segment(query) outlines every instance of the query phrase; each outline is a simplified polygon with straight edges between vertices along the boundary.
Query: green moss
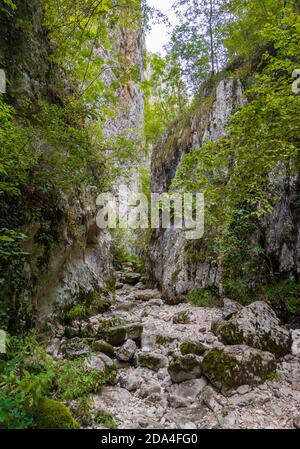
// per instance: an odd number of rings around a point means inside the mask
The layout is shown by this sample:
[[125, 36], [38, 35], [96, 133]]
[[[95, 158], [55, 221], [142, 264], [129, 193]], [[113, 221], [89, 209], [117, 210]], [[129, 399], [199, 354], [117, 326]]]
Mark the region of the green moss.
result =
[[235, 389], [239, 386], [247, 384], [256, 384], [265, 381], [270, 373], [274, 372], [276, 369], [276, 364], [275, 359], [270, 359], [269, 363], [264, 363], [260, 354], [252, 354], [248, 361], [239, 361], [233, 356], [227, 353], [222, 349], [212, 349], [205, 354], [203, 359], [202, 366], [204, 375], [208, 378], [213, 385], [225, 392]]
[[110, 345], [115, 346], [120, 346], [125, 342], [127, 333], [125, 328], [120, 326], [121, 327], [116, 327], [108, 329], [105, 334], [105, 338]]
[[73, 417], [69, 409], [63, 404], [57, 401], [49, 399], [41, 399], [38, 403], [30, 412], [36, 424], [36, 427], [40, 429], [79, 429], [80, 427], [77, 421]]
[[74, 306], [66, 313], [66, 319], [69, 321], [82, 320], [88, 317], [88, 309], [85, 305], [79, 304], [78, 304]]
[[64, 332], [65, 337], [68, 337], [66, 338], [71, 339], [78, 336], [79, 334], [79, 330], [77, 328], [70, 326], [66, 326]]
[[164, 346], [173, 342], [177, 339], [176, 338], [162, 335], [157, 335], [156, 338], [156, 344], [163, 346]]
[[174, 382], [180, 382], [191, 379], [196, 378], [201, 376], [202, 372], [202, 365], [201, 360], [193, 354], [188, 354], [181, 356], [175, 356], [170, 362], [168, 367], [168, 371], [170, 376]]
[[118, 425], [114, 417], [108, 413], [104, 411], [96, 411], [94, 414], [94, 420], [97, 424], [101, 424], [106, 427], [110, 429], [117, 429]]
[[220, 306], [221, 303], [220, 298], [217, 291], [215, 287], [209, 287], [211, 288], [201, 289], [197, 289], [189, 293], [187, 297], [188, 301], [194, 305], [198, 307], [216, 307]]
[[95, 340], [92, 345], [92, 349], [97, 352], [97, 351], [102, 352], [107, 355], [111, 357], [114, 355], [114, 347], [110, 344], [106, 342], [103, 340]]
[[179, 349], [182, 355], [193, 354], [197, 355], [201, 355], [208, 349], [201, 343], [196, 343], [185, 341], [187, 342], [182, 342], [179, 347]]
[[159, 369], [163, 367], [163, 360], [148, 353], [140, 353], [138, 359], [140, 366], [146, 367], [154, 371], [158, 371]]

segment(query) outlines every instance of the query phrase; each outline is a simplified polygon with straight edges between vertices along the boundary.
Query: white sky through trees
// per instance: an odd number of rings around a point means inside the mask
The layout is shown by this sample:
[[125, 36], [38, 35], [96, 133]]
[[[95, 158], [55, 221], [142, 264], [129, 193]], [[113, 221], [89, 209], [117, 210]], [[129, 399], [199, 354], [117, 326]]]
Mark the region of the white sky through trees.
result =
[[[152, 53], [157, 52], [164, 54], [164, 50], [163, 49], [164, 45], [168, 43], [169, 39], [168, 33], [172, 28], [168, 29], [166, 25], [162, 23], [163, 24], [158, 24], [152, 25], [152, 31], [146, 35], [146, 42], [147, 50]], [[172, 26], [176, 25], [177, 19], [174, 13], [171, 8], [174, 0], [147, 0], [148, 6], [156, 8], [163, 12], [168, 18]]]

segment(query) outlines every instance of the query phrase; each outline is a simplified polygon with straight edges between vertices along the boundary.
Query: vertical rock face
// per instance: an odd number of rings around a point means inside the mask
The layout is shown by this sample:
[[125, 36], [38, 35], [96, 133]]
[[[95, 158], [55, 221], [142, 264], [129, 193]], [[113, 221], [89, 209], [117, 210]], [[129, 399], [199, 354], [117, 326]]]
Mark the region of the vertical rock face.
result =
[[[92, 186], [86, 188], [80, 193], [73, 191], [59, 192], [54, 211], [47, 210], [43, 219], [24, 224], [23, 231], [27, 238], [24, 245], [30, 256], [25, 268], [25, 286], [20, 299], [24, 316], [28, 314], [31, 318], [31, 324], [43, 328], [50, 319], [58, 317], [65, 308], [76, 301], [79, 295], [93, 291], [108, 294], [114, 277], [109, 235], [98, 229], [95, 222], [97, 189]], [[51, 46], [47, 31], [43, 26], [43, 9], [39, 0], [32, 1], [17, 1], [16, 17], [0, 19], [0, 53], [2, 68], [5, 69], [9, 85], [7, 96], [10, 102], [22, 113], [26, 101], [36, 102], [41, 99], [59, 104], [51, 88], [56, 80], [60, 85], [67, 86], [67, 81], [61, 71], [50, 62]], [[128, 129], [141, 129], [143, 114], [143, 96], [137, 85], [130, 80], [116, 95], [121, 99], [120, 113], [114, 123], [107, 123], [106, 130], [107, 136], [113, 136]], [[143, 67], [143, 37], [141, 31], [119, 29], [117, 33], [116, 44], [124, 59], [124, 70], [131, 70], [136, 64], [142, 75]], [[49, 209], [49, 205], [45, 205], [45, 209]]]
[[[236, 107], [244, 104], [242, 83], [236, 78], [224, 78], [213, 88], [203, 87], [200, 94], [200, 99], [190, 116], [187, 124], [177, 123], [165, 137], [161, 143], [154, 148], [151, 165], [152, 183], [152, 192], [164, 192], [168, 190], [185, 153], [194, 148], [201, 147], [205, 142], [214, 141], [223, 136], [229, 119]], [[173, 229], [153, 231], [150, 248], [150, 270], [154, 278], [160, 285], [166, 298], [173, 302], [177, 302], [185, 298], [188, 292], [198, 288], [215, 287], [222, 294], [222, 268], [218, 258], [201, 258], [203, 242], [199, 241], [192, 243], [201, 257], [193, 258], [189, 257], [187, 249], [189, 245], [180, 231]], [[277, 173], [270, 174], [270, 186], [277, 195], [278, 199], [272, 213], [261, 218], [259, 227], [249, 238], [253, 246], [263, 245], [263, 249], [277, 272], [299, 276], [300, 241], [299, 200], [299, 178], [280, 171], [280, 166]]]

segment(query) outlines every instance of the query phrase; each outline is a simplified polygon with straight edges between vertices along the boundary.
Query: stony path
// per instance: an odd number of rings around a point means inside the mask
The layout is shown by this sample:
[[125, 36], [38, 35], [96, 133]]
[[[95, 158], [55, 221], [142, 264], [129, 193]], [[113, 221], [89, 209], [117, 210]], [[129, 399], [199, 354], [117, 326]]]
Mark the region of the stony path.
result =
[[[130, 339], [117, 357], [123, 360], [134, 355], [130, 362], [117, 360], [118, 370], [117, 384], [113, 386], [105, 386], [100, 393], [94, 396], [94, 409], [109, 412], [117, 419], [120, 429], [131, 428], [195, 429], [200, 428], [292, 428], [300, 424], [296, 417], [300, 415], [300, 359], [289, 354], [279, 361], [278, 366], [279, 379], [267, 382], [257, 387], [241, 386], [227, 397], [219, 393], [209, 385], [205, 377], [186, 381], [178, 384], [173, 383], [165, 365], [170, 355], [178, 352], [178, 344], [183, 341], [204, 342], [209, 348], [224, 346], [210, 331], [211, 321], [220, 318], [223, 312], [221, 309], [199, 308], [189, 304], [165, 305], [159, 292], [154, 290], [145, 290], [146, 286], [140, 282], [135, 285], [126, 284], [126, 274], [121, 273], [115, 303], [109, 312], [90, 318], [91, 325], [97, 326], [104, 320], [115, 318], [119, 319], [124, 323], [143, 323], [143, 331], [139, 348]], [[157, 371], [139, 365], [140, 354], [147, 354], [159, 358], [162, 367]], [[128, 276], [130, 283], [137, 281]], [[177, 324], [181, 319], [185, 322]]]

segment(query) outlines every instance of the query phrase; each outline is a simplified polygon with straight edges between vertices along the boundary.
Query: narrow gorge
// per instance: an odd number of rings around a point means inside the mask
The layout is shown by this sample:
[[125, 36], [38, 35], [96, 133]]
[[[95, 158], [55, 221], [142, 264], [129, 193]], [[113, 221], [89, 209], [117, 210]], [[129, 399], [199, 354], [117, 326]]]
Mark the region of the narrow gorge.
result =
[[[300, 96], [294, 74], [300, 67], [299, 34], [299, 1], [255, 1], [221, 2], [183, 0], [171, 2], [177, 21], [162, 55], [147, 50], [152, 25], [167, 26], [168, 19], [149, 2], [137, 0], [104, 1], [1, 0], [0, 9], [0, 429], [300, 429], [300, 227], [299, 130]], [[159, 226], [149, 227], [151, 206], [147, 210], [148, 226], [122, 227], [122, 197], [128, 191], [135, 199], [134, 207], [153, 201], [153, 193], [169, 199], [170, 226], [162, 226], [163, 207], [161, 199], [158, 205]], [[204, 194], [204, 230], [202, 238], [187, 239], [188, 225], [176, 227], [175, 195]], [[115, 228], [99, 227], [99, 213], [105, 205], [99, 200], [102, 193], [117, 199], [120, 215]], [[190, 212], [195, 222], [199, 221], [194, 201]]]

